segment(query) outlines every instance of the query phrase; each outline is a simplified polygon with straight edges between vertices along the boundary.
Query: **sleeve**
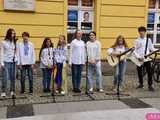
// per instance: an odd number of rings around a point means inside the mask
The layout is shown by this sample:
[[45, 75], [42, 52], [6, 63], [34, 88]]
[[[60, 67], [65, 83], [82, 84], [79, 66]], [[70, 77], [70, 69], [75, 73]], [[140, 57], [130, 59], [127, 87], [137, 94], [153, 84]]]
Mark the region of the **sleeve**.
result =
[[64, 61], [68, 60], [67, 59], [67, 47], [64, 47], [64, 55], [63, 53]]
[[134, 44], [135, 49], [134, 52], [134, 53], [137, 58], [141, 58], [141, 57], [138, 53], [138, 49], [141, 47], [138, 42], [138, 40], [136, 40]]
[[32, 62], [33, 60], [32, 64], [35, 64], [36, 60], [35, 51], [34, 45], [32, 43]]
[[113, 48], [110, 48], [107, 50], [107, 54], [110, 55], [113, 53]]
[[149, 39], [149, 51], [155, 51], [157, 49], [155, 49], [153, 44], [150, 38]]
[[0, 63], [3, 67], [4, 65], [3, 59], [4, 57], [4, 51], [3, 42], [1, 42], [0, 45]]
[[56, 47], [53, 51], [54, 53], [54, 58], [56, 64], [58, 61], [58, 59], [59, 57], [57, 48]]
[[72, 56], [73, 44], [73, 40], [70, 45], [69, 56], [69, 63], [71, 66], [72, 62]]
[[43, 49], [40, 56], [40, 60], [43, 65], [47, 66], [47, 60], [45, 58], [45, 53], [44, 49]]
[[17, 65], [20, 65], [21, 64], [20, 51], [20, 44], [21, 43], [17, 44]]
[[97, 54], [96, 52], [97, 56], [96, 60], [100, 60], [101, 58], [101, 43], [98, 41], [97, 45], [98, 44]]

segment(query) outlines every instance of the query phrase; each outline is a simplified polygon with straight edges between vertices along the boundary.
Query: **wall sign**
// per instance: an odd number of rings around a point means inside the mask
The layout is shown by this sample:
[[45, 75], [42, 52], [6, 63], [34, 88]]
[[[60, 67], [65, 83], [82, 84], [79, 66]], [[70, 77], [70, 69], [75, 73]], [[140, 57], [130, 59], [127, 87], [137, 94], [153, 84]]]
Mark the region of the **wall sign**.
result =
[[6, 10], [10, 10], [25, 11], [35, 11], [35, 0], [4, 0], [4, 9]]

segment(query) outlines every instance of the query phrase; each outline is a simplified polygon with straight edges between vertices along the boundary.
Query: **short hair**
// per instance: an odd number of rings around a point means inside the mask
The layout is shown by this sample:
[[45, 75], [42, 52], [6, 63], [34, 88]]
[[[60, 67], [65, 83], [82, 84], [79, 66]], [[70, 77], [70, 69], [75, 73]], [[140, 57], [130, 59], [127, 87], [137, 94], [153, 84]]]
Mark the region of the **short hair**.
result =
[[27, 32], [23, 32], [22, 34], [22, 38], [24, 36], [30, 37], [29, 33]]
[[138, 32], [146, 32], [146, 27], [142, 26], [141, 25], [138, 29]]
[[96, 37], [96, 32], [95, 31], [91, 31], [89, 34], [90, 36], [91, 33], [95, 35]]

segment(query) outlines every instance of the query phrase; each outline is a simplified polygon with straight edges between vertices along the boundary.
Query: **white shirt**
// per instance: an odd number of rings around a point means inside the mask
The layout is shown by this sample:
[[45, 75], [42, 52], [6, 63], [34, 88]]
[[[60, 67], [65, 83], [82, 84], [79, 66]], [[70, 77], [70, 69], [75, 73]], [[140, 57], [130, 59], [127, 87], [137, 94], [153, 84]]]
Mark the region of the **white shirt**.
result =
[[62, 63], [66, 61], [67, 57], [67, 47], [59, 47], [55, 49], [55, 57], [56, 63]]
[[48, 48], [44, 48], [41, 53], [40, 58], [40, 68], [47, 68], [52, 66], [54, 61], [54, 56], [55, 52], [54, 48], [50, 48], [52, 47]]
[[89, 61], [100, 60], [101, 58], [101, 43], [97, 40], [93, 42], [89, 41], [87, 43], [87, 51], [88, 59]]
[[16, 61], [17, 63], [17, 53], [18, 55], [17, 50], [18, 52], [17, 48], [15, 51], [15, 44], [14, 43], [9, 41], [10, 40], [3, 40], [1, 43], [0, 49], [1, 47], [0, 51], [1, 49], [0, 53], [0, 57], [1, 61], [0, 61], [2, 66], [4, 66], [4, 62], [13, 62], [13, 58], [15, 63]]
[[22, 43], [19, 43], [18, 48], [18, 65], [31, 65], [35, 64], [35, 58], [36, 60], [35, 56], [35, 52], [33, 44], [30, 42], [28, 42], [28, 53], [29, 54], [25, 55], [24, 46], [24, 42], [20, 42]]
[[[136, 38], [135, 44], [135, 48], [134, 52], [137, 58], [144, 58], [145, 54], [145, 51], [147, 39], [146, 37], [144, 38], [140, 38], [140, 36], [137, 40]], [[148, 38], [148, 44], [146, 54], [149, 54], [151, 52], [149, 51], [154, 51], [155, 49], [150, 38]]]
[[75, 39], [71, 42], [70, 49], [70, 57], [69, 64], [85, 64], [85, 57], [86, 59], [85, 54], [85, 45], [84, 41]]

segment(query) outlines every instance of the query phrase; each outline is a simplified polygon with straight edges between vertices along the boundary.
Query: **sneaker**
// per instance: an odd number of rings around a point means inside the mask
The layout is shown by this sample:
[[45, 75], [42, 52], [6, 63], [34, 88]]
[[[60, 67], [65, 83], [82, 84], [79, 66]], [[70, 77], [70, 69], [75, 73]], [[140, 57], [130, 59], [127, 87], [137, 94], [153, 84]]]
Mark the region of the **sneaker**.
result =
[[135, 88], [137, 89], [143, 89], [145, 87], [142, 85], [140, 85]]
[[99, 92], [104, 92], [104, 90], [102, 89], [100, 89]]
[[65, 95], [65, 91], [61, 91], [61, 95]]
[[93, 92], [93, 88], [91, 88], [90, 87], [89, 92]]
[[13, 96], [15, 95], [14, 91], [11, 91], [10, 95]]
[[154, 92], [156, 90], [151, 86], [147, 88], [149, 89], [147, 90]]
[[2, 92], [1, 95], [1, 97], [6, 97], [6, 93], [4, 92]]

